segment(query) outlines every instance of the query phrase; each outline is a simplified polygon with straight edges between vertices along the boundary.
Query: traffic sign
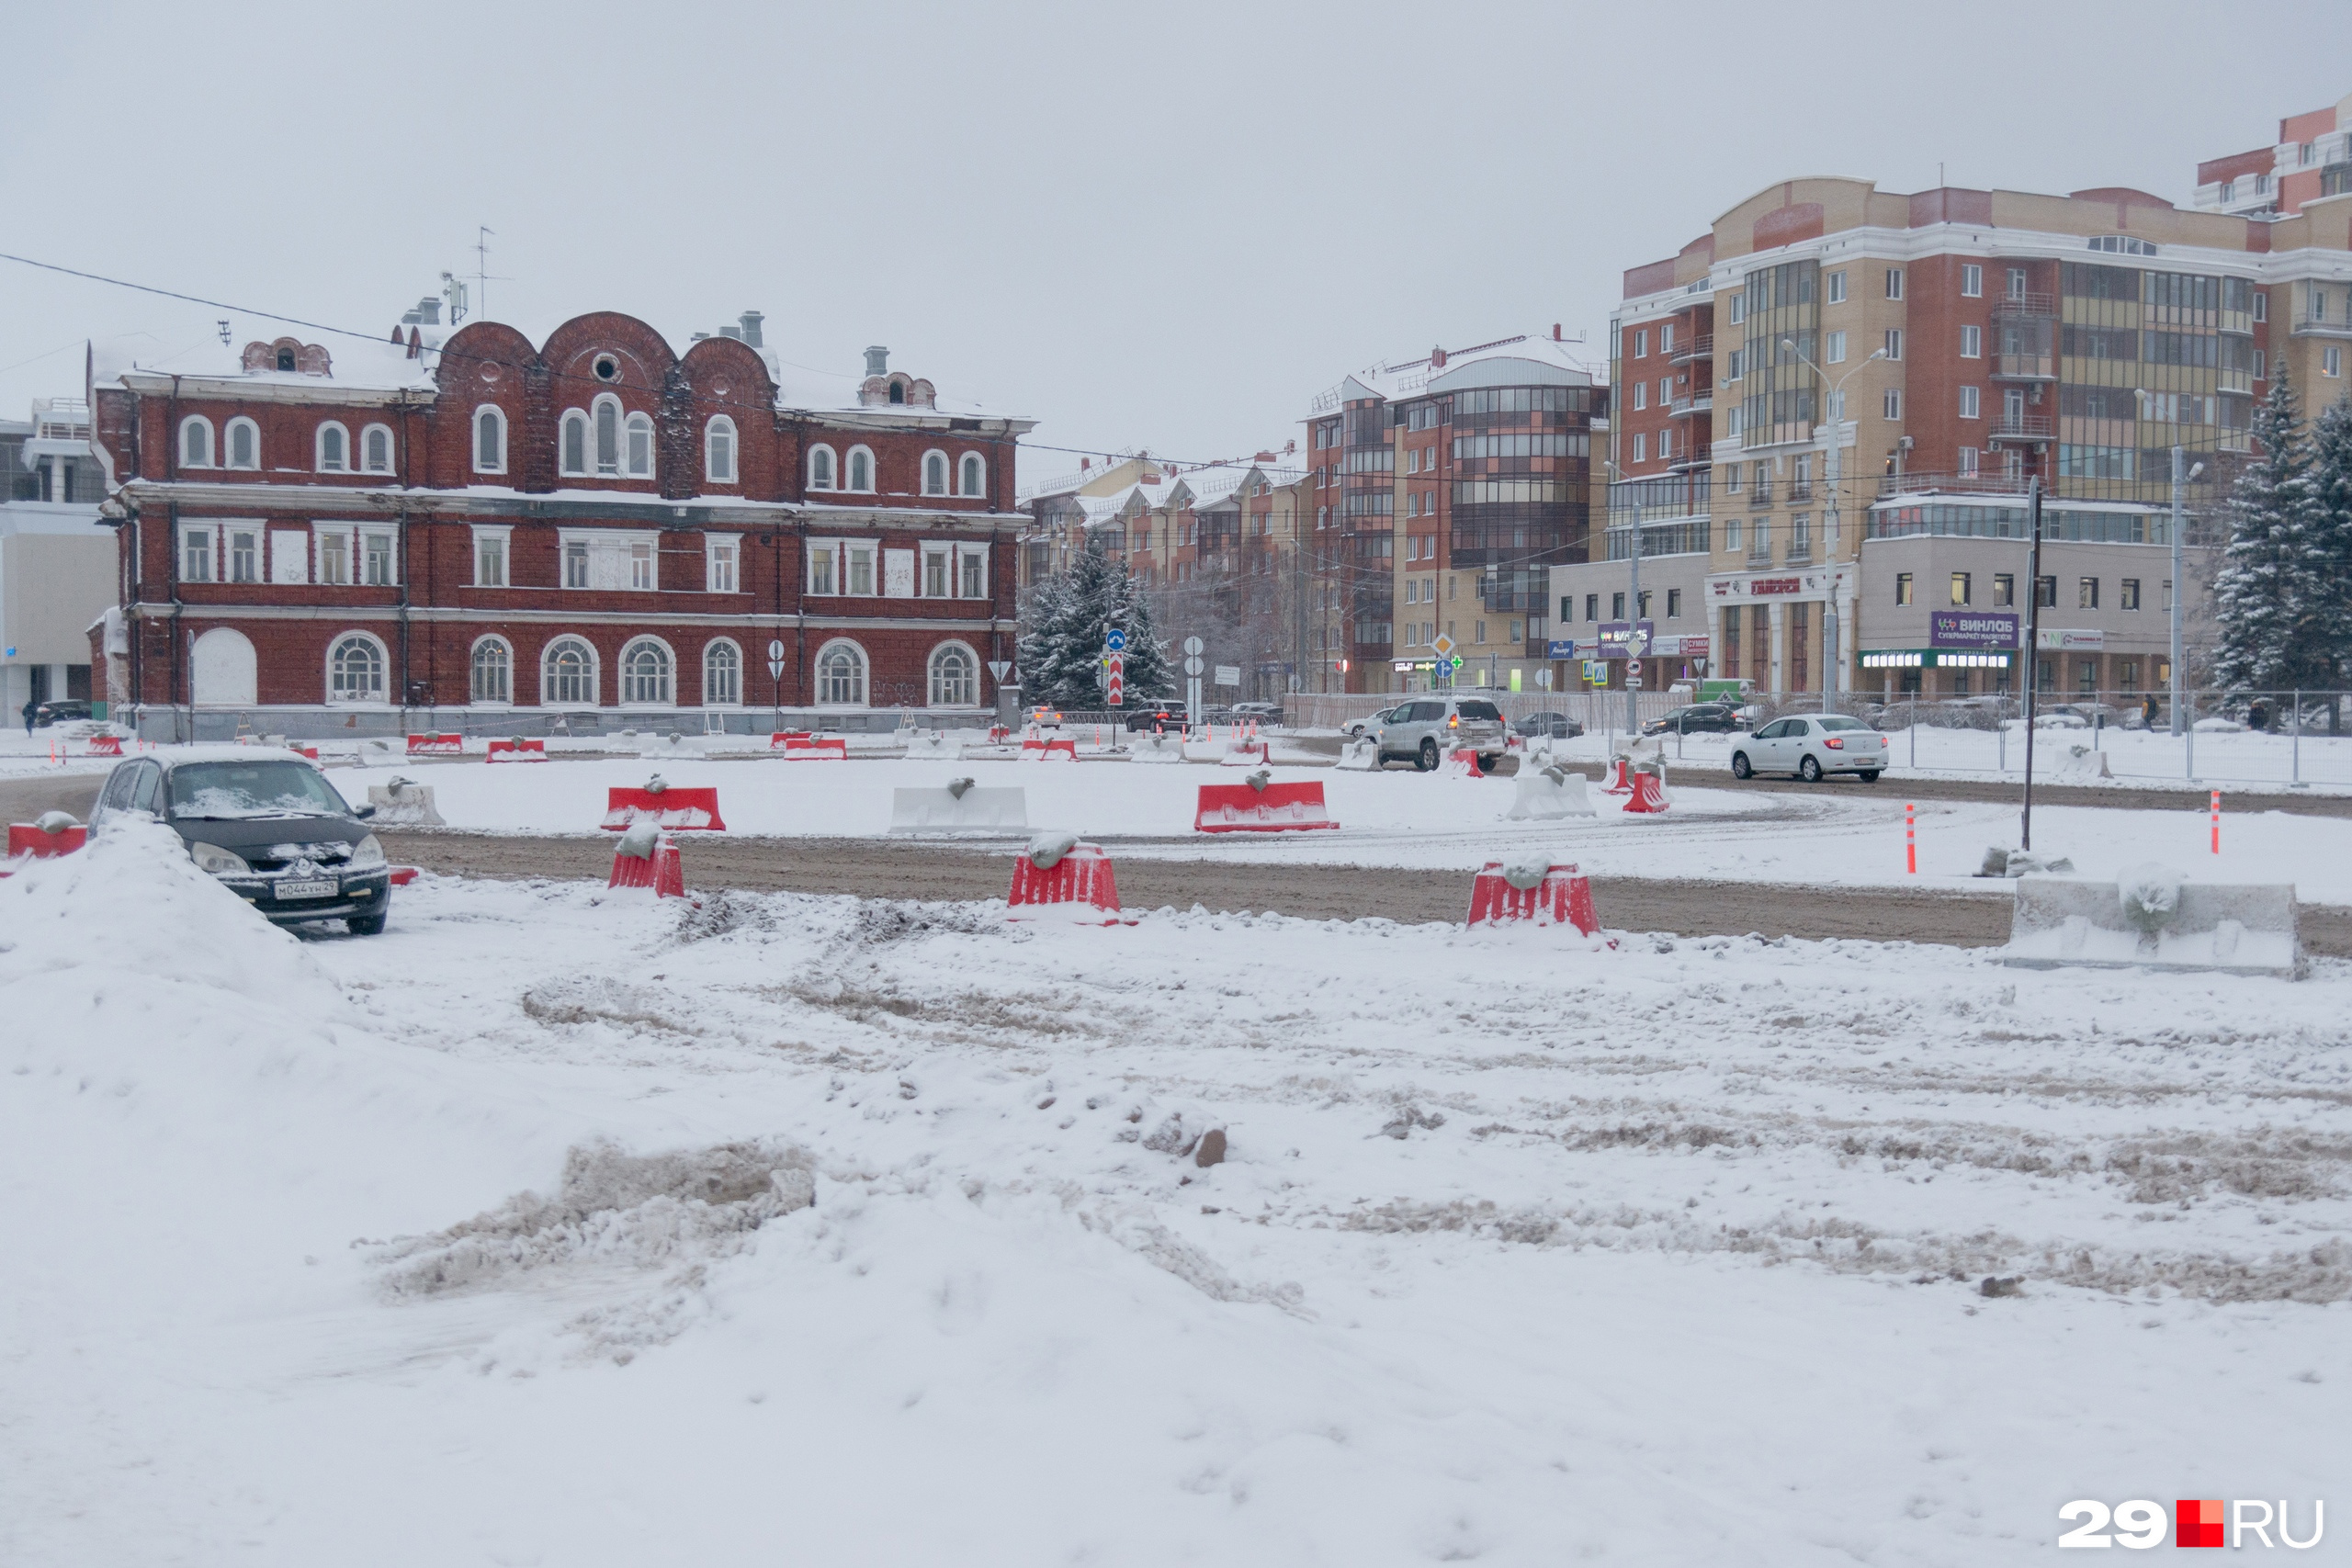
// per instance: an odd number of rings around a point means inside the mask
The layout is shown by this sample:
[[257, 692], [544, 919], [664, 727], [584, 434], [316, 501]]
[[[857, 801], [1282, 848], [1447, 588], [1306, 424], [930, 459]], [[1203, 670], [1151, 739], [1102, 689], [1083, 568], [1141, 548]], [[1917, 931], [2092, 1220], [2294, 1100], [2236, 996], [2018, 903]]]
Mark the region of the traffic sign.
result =
[[1456, 654], [1451, 660], [1451, 667], [1457, 671], [1463, 667], [1464, 660], [1462, 656]]
[[1183, 644], [1183, 652], [1188, 656], [1196, 658], [1204, 653], [1204, 642], [1197, 635], [1186, 638]]
[[1197, 677], [1204, 672], [1204, 660], [1196, 656], [1188, 656], [1183, 662], [1184, 672], [1189, 676]]
[[1108, 660], [1107, 680], [1107, 705], [1114, 707], [1122, 706], [1124, 703], [1124, 656], [1114, 652]]
[[1106, 635], [1106, 648], [1114, 652], [1123, 651], [1127, 644], [1123, 627], [1110, 627]]
[[1449, 635], [1441, 634], [1432, 640], [1430, 646], [1441, 660], [1452, 654], [1456, 645]]
[[[1010, 660], [990, 660], [988, 664], [991, 678], [1000, 683], [1003, 682], [1012, 667]], [[780, 648], [780, 644], [772, 646]]]
[[772, 680], [781, 681], [785, 667], [785, 644], [780, 640], [771, 640], [767, 648], [767, 662]]

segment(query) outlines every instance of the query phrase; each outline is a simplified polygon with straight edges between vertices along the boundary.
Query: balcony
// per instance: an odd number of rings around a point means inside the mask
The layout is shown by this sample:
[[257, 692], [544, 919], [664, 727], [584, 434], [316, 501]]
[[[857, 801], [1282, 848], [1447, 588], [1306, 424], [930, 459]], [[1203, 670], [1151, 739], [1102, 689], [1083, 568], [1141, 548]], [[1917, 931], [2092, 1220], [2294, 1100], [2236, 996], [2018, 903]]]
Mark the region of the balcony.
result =
[[2295, 336], [2311, 336], [2338, 339], [2352, 339], [2352, 316], [2332, 319], [2306, 311], [2298, 313], [2292, 320], [2290, 331]]
[[1751, 511], [1770, 508], [1773, 503], [1772, 488], [1769, 480], [1758, 480], [1750, 493], [1748, 502]]
[[1997, 380], [2055, 381], [2056, 358], [2048, 353], [2004, 353], [1994, 355], [1990, 375]]
[[1669, 366], [1682, 366], [1698, 359], [1711, 359], [1713, 352], [1713, 336], [1711, 333], [1697, 335], [1677, 345], [1668, 355]]
[[1786, 488], [1786, 500], [1792, 503], [1807, 503], [1814, 499], [1814, 488], [1810, 481], [1791, 481]]
[[2057, 302], [2054, 297], [2046, 293], [2022, 292], [2004, 296], [1995, 301], [1992, 310], [1993, 319], [1997, 321], [2005, 318], [2047, 318], [2058, 315]]
[[1709, 413], [1712, 409], [1712, 390], [1674, 399], [1669, 407], [1669, 416], [1678, 419], [1699, 413]]
[[2055, 440], [2054, 421], [2048, 415], [2025, 414], [2004, 412], [1992, 420], [1989, 439], [1996, 444], [2045, 444]]

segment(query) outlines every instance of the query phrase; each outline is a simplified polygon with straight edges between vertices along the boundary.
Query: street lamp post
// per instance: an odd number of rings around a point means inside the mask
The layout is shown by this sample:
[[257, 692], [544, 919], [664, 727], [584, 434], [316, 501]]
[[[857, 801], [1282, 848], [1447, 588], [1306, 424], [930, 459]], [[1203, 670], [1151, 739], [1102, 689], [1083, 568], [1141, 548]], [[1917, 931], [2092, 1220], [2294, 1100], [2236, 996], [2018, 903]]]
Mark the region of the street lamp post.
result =
[[[1626, 728], [1629, 735], [1639, 735], [1638, 702], [1642, 682], [1639, 657], [1634, 651], [1634, 640], [1641, 617], [1640, 566], [1642, 548], [1641, 508], [1637, 498], [1631, 508], [1633, 519], [1629, 531], [1630, 582], [1626, 621], [1627, 636]], [[1603, 457], [1603, 465], [1621, 485], [1630, 482], [1612, 460]]]
[[[1872, 363], [1888, 357], [1883, 346], [1834, 382], [1791, 339], [1781, 338], [1781, 344], [1814, 371], [1827, 389], [1824, 414], [1835, 412], [1836, 417], [1825, 421], [1828, 427], [1825, 460], [1825, 482], [1828, 502], [1827, 554], [1835, 556], [1842, 468], [1840, 427], [1844, 422], [1840, 399], [1845, 381]], [[1834, 589], [1826, 600], [1824, 616], [1825, 711], [1837, 712], [1837, 700], [1842, 682], [1841, 626]]]

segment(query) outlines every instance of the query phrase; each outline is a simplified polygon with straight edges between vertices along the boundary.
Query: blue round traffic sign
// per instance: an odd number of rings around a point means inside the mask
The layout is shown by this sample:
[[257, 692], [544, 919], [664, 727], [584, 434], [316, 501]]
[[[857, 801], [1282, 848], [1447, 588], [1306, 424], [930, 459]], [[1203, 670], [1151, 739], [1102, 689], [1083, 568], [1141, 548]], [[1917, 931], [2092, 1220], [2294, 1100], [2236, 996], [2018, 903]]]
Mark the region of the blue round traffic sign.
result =
[[1114, 652], [1123, 651], [1125, 646], [1125, 637], [1123, 628], [1113, 627], [1108, 630], [1106, 637], [1106, 646], [1109, 650]]

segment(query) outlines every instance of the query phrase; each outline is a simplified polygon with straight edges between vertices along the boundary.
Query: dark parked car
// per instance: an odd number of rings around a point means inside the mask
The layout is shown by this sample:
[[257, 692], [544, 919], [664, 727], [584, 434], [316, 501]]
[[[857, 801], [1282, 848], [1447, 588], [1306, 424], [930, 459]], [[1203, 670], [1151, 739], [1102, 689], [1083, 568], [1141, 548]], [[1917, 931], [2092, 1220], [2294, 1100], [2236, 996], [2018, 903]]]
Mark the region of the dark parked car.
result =
[[91, 716], [91, 702], [85, 699], [51, 699], [39, 704], [34, 719], [35, 728], [45, 728], [58, 724], [88, 720]]
[[1677, 707], [1659, 717], [1644, 723], [1644, 735], [1687, 734], [1708, 732], [1733, 733], [1744, 728], [1737, 705], [1724, 703], [1707, 703]]
[[1545, 737], [1555, 739], [1575, 739], [1583, 736], [1584, 728], [1581, 723], [1562, 713], [1546, 711], [1532, 714], [1520, 720], [1512, 727], [1517, 733], [1527, 738]]
[[198, 867], [215, 876], [273, 923], [287, 924], [340, 918], [355, 936], [381, 933], [389, 913], [390, 870], [384, 850], [363, 820], [374, 808], [353, 809], [315, 766], [294, 753], [262, 748], [214, 746], [124, 761], [109, 773], [90, 823], [95, 832], [134, 812], [154, 816], [178, 832]]

